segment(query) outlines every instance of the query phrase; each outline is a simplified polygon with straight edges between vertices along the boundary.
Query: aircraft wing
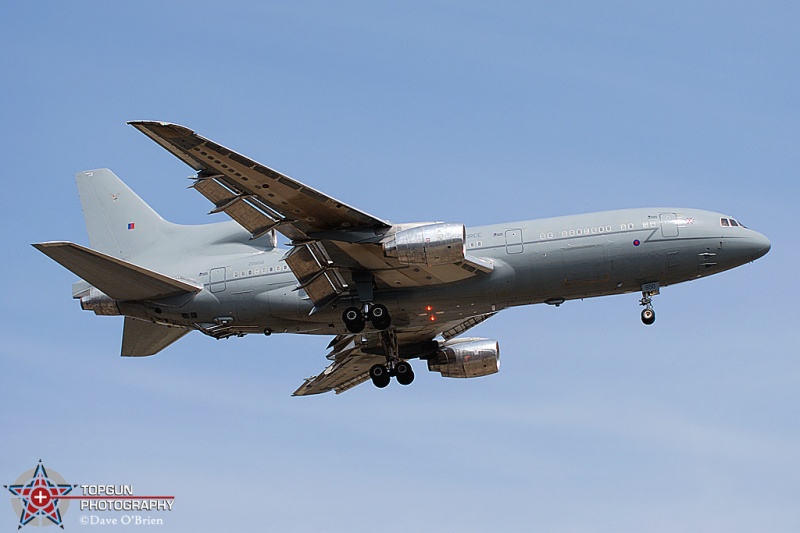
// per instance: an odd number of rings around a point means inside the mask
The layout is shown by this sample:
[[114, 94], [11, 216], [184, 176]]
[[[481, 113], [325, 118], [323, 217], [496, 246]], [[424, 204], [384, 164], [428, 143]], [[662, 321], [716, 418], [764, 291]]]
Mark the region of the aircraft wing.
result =
[[339, 347], [334, 349], [327, 357], [334, 360], [321, 374], [306, 379], [304, 383], [294, 392], [292, 396], [299, 396], [319, 394], [333, 390], [337, 395], [369, 379], [369, 370], [373, 365], [386, 362], [386, 357], [365, 353], [362, 349], [357, 335], [348, 335], [341, 339]]
[[490, 261], [469, 257], [459, 263], [431, 266], [402, 264], [396, 259], [385, 256], [380, 240], [397, 228], [392, 223], [363, 212], [197, 134], [186, 127], [162, 122], [134, 121], [132, 125], [198, 172], [196, 180], [192, 186], [216, 205], [211, 212], [224, 212], [238, 222], [256, 238], [274, 229], [291, 239], [294, 246], [285, 259], [304, 290], [318, 308], [334, 300], [354, 283], [353, 272], [372, 274], [377, 288], [402, 288], [428, 286], [463, 280], [482, 272], [491, 272], [493, 267]]
[[[380, 342], [377, 333], [337, 336], [331, 343], [332, 351], [326, 357], [333, 362], [318, 375], [308, 378], [292, 395], [301, 396], [319, 394], [331, 391], [339, 394], [369, 380], [369, 370], [373, 365], [386, 363], [386, 358], [378, 351]], [[405, 351], [417, 356], [421, 353], [432, 353], [439, 348], [434, 338], [441, 337], [445, 340], [453, 338], [496, 314], [492, 312], [467, 318], [466, 320], [432, 324], [412, 330], [401, 330], [397, 332], [399, 350], [401, 357]]]
[[198, 179], [192, 186], [216, 205], [212, 212], [224, 211], [256, 236], [274, 227], [292, 240], [308, 240], [312, 234], [327, 231], [361, 229], [388, 230], [392, 224], [365, 213], [246, 157], [211, 141], [180, 125], [148, 121], [134, 121], [129, 123], [197, 171]]

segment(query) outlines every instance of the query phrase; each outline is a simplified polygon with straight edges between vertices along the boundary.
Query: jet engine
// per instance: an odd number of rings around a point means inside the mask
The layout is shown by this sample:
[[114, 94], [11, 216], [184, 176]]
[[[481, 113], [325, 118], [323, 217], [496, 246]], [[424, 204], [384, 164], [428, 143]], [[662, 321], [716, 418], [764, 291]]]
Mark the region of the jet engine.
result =
[[384, 254], [388, 257], [392, 257], [405, 264], [418, 264], [437, 265], [457, 263], [465, 259], [465, 249], [466, 231], [463, 224], [451, 223], [434, 223], [399, 231], [395, 233], [392, 239], [384, 243]]
[[441, 344], [439, 350], [428, 358], [428, 371], [440, 372], [443, 377], [464, 378], [478, 377], [497, 373], [500, 367], [499, 350], [499, 345], [497, 341], [492, 339], [471, 338], [455, 339]]
[[86, 291], [73, 297], [80, 298], [81, 309], [94, 311], [96, 315], [103, 315], [112, 316], [121, 314], [117, 302], [99, 290], [92, 286]]

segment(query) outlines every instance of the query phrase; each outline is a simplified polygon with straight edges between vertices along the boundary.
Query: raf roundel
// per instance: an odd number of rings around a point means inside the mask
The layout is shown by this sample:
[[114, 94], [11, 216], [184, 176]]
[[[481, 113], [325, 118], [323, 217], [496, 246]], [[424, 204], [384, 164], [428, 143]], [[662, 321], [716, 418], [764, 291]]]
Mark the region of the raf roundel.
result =
[[635, 246], [639, 246], [641, 244], [640, 241], [641, 240], [636, 239], [633, 241], [633, 245]]

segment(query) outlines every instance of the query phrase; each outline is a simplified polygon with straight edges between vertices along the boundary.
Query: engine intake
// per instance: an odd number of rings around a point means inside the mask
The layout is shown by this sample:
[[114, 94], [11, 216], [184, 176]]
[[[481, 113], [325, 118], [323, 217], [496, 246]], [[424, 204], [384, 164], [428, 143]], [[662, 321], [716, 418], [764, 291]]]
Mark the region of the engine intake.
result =
[[454, 340], [444, 343], [440, 349], [428, 359], [428, 371], [440, 372], [443, 377], [468, 378], [490, 375], [498, 372], [500, 367], [499, 350], [499, 345], [497, 341], [492, 339], [466, 338], [468, 339]]
[[384, 244], [384, 254], [388, 257], [392, 257], [405, 264], [418, 264], [437, 265], [457, 263], [465, 260], [465, 249], [466, 231], [463, 224], [451, 223], [435, 223], [398, 231], [391, 240]]

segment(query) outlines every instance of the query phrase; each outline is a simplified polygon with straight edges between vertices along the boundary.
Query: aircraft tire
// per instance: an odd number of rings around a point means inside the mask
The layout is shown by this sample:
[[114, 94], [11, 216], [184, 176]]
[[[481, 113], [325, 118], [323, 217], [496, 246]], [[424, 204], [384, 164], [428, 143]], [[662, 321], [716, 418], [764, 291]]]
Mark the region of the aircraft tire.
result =
[[388, 370], [385, 366], [380, 364], [376, 364], [369, 370], [369, 375], [374, 385], [379, 388], [384, 388], [389, 385], [391, 378]]
[[385, 305], [377, 304], [370, 307], [369, 314], [369, 319], [375, 329], [382, 331], [388, 329], [391, 325], [391, 317]]
[[365, 321], [360, 310], [354, 307], [349, 307], [342, 313], [342, 319], [347, 330], [351, 333], [359, 333], [365, 329]]
[[405, 361], [400, 361], [395, 367], [395, 376], [399, 384], [404, 385], [410, 385], [413, 381], [415, 376], [412, 367], [409, 363]]
[[641, 318], [642, 322], [646, 325], [652, 325], [655, 321], [655, 314], [654, 310], [650, 309], [644, 309], [641, 314]]

